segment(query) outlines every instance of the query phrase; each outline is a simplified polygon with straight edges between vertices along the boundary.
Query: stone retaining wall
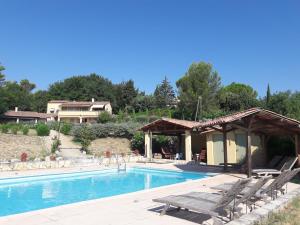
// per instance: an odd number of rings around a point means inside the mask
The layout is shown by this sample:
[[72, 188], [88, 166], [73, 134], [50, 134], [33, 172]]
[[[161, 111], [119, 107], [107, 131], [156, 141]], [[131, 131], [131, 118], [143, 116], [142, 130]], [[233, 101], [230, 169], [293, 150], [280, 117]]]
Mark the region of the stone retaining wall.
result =
[[[64, 168], [76, 166], [102, 165], [107, 166], [112, 165], [116, 165], [117, 161], [116, 158], [99, 158], [92, 159], [84, 158], [76, 158], [72, 159], [65, 160], [51, 161], [34, 161], [22, 162], [4, 163], [0, 163], [0, 171], [14, 171], [38, 169], [60, 168]], [[136, 162], [142, 159], [144, 157], [140, 156], [126, 156], [128, 157], [124, 157], [125, 162], [127, 163], [132, 162]], [[119, 162], [123, 163], [124, 162], [120, 160]]]
[[239, 218], [228, 223], [226, 224], [229, 225], [258, 225], [266, 221], [270, 215], [279, 211], [283, 209], [289, 203], [294, 199], [300, 196], [300, 188], [297, 188], [297, 189], [291, 192], [281, 196], [274, 200], [266, 204], [261, 207], [254, 210], [250, 213], [244, 215]]

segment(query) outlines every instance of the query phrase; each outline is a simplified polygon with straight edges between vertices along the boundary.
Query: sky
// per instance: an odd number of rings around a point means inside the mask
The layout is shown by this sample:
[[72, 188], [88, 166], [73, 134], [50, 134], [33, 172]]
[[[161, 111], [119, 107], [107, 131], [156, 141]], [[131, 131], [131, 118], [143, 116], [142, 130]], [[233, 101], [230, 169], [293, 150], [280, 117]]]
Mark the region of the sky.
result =
[[265, 95], [267, 84], [270, 84], [272, 92], [288, 90], [296, 91], [300, 89], [300, 0], [251, 0], [246, 1], [234, 0], [102, 0], [0, 0], [0, 62], [6, 67], [5, 74], [8, 80], [28, 79], [37, 85], [38, 89], [47, 89], [50, 84], [74, 75], [86, 75], [92, 73], [102, 75], [115, 83], [132, 79], [140, 90], [152, 93], [157, 85], [166, 75], [173, 85], [183, 76], [191, 63], [203, 61], [211, 63], [221, 77], [223, 86], [235, 81], [251, 85], [261, 96]]

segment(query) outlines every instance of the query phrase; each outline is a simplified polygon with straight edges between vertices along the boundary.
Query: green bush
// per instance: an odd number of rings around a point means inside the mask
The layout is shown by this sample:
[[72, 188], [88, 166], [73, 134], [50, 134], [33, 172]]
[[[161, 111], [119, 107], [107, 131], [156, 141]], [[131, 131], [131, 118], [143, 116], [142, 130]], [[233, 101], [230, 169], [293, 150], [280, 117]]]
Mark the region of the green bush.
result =
[[61, 145], [61, 143], [59, 139], [58, 141], [57, 137], [53, 142], [51, 146], [51, 153], [54, 154], [58, 149], [59, 145]]
[[149, 123], [149, 116], [145, 115], [138, 115], [135, 117], [135, 121], [139, 123]]
[[59, 130], [60, 122], [54, 121], [49, 121], [51, 122], [47, 122], [47, 126], [48, 126], [50, 130], [54, 130], [58, 131]]
[[14, 133], [16, 135], [18, 133], [19, 127], [17, 125], [13, 125], [13, 127], [12, 125], [10, 129], [13, 135]]
[[23, 126], [22, 131], [23, 135], [28, 135], [29, 131], [29, 130], [28, 126]]
[[4, 133], [8, 133], [10, 126], [7, 124], [3, 124], [1, 127], [1, 132]]
[[61, 125], [60, 132], [65, 135], [69, 135], [72, 128], [72, 125], [69, 123], [64, 123]]
[[74, 125], [70, 133], [75, 137], [79, 137], [83, 128], [88, 130], [88, 136], [89, 134], [91, 140], [97, 138], [114, 137], [118, 137], [131, 139], [134, 135], [137, 130], [141, 127], [141, 124], [130, 122], [126, 122], [128, 123], [110, 123], [102, 124], [82, 125]]
[[78, 133], [76, 134], [75, 139], [76, 141], [80, 142], [81, 146], [82, 146], [82, 150], [86, 151], [88, 154], [89, 152], [88, 148], [92, 140], [94, 140], [96, 138], [90, 126], [84, 125], [80, 127], [81, 128], [77, 130]]
[[44, 124], [41, 123], [36, 126], [37, 135], [40, 136], [49, 136], [50, 132], [50, 130], [48, 126]]
[[142, 155], [144, 152], [144, 134], [141, 132], [136, 132], [132, 138], [131, 141], [131, 149], [134, 150], [139, 150], [139, 151]]
[[102, 124], [110, 122], [114, 122], [112, 121], [114, 120], [111, 114], [105, 111], [101, 113], [100, 112], [98, 119], [98, 123], [102, 123]]

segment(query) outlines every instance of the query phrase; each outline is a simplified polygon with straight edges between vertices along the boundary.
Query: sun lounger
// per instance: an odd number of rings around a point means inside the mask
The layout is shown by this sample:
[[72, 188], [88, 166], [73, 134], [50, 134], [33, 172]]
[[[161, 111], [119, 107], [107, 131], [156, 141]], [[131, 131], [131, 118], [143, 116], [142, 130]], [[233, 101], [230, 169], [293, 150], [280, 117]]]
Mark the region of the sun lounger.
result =
[[214, 220], [214, 224], [223, 224], [219, 217], [224, 217], [228, 216], [228, 209], [231, 215], [232, 210], [235, 206], [234, 202], [238, 194], [244, 189], [246, 185], [251, 179], [243, 179], [236, 182], [229, 191], [220, 196], [221, 195], [205, 193], [205, 198], [200, 198], [196, 197], [193, 193], [182, 195], [171, 195], [163, 198], [153, 199], [153, 201], [161, 203], [166, 204], [164, 208], [161, 213], [163, 216], [171, 206], [177, 207], [178, 211], [182, 208], [200, 213], [206, 214], [211, 216]]
[[285, 157], [279, 165], [279, 168], [275, 169], [256, 169], [252, 170], [252, 173], [259, 175], [257, 176], [272, 175], [276, 175], [281, 174], [282, 171], [287, 170], [291, 170], [292, 168], [295, 164], [298, 159], [297, 157]]
[[[267, 164], [265, 167], [259, 167], [253, 168], [253, 170], [258, 169], [277, 169], [277, 166], [281, 164], [279, 163], [282, 162], [285, 157], [281, 155], [275, 155]], [[282, 163], [281, 168], [283, 165]]]
[[287, 193], [287, 187], [284, 189], [283, 187], [300, 172], [300, 168], [296, 168], [298, 169], [290, 170], [286, 170], [281, 173], [273, 182], [264, 188], [258, 193], [257, 192], [257, 197], [264, 197], [269, 196], [273, 199], [277, 197], [278, 192], [282, 193], [283, 195], [286, 191]]

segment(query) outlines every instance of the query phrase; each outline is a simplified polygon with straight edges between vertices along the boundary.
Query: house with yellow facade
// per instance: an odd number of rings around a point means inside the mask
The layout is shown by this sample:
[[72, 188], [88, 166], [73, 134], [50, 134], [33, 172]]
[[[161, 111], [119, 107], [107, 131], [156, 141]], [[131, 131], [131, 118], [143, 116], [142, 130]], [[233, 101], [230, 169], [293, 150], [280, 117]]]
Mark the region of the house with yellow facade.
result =
[[97, 119], [101, 113], [106, 112], [112, 115], [112, 109], [111, 105], [109, 101], [95, 101], [94, 98], [90, 101], [75, 101], [57, 100], [53, 100], [48, 102], [47, 107], [47, 114], [53, 115], [50, 120], [62, 121], [66, 122], [77, 123], [92, 123], [97, 122]]

